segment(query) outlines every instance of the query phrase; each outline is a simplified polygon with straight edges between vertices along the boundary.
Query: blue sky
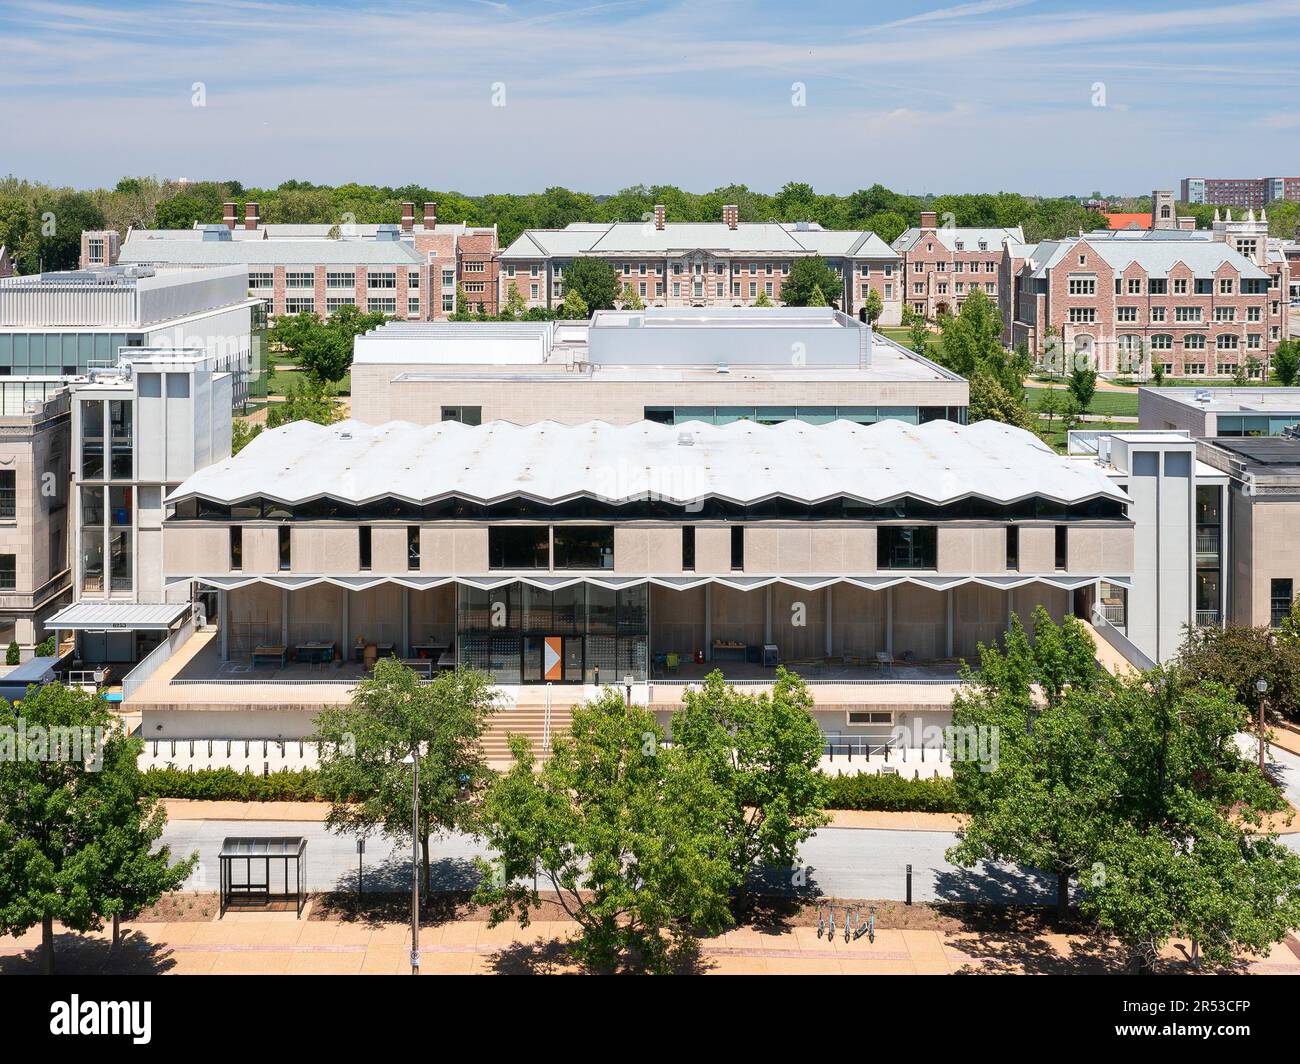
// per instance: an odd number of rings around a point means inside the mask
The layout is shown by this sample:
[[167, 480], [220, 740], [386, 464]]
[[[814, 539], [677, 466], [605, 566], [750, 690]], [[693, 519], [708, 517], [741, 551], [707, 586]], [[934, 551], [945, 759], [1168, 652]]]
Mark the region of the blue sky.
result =
[[[292, 177], [324, 182], [418, 183], [472, 193], [535, 190], [555, 183], [597, 192], [662, 181], [701, 191], [734, 181], [769, 191], [792, 179], [840, 193], [879, 182], [904, 191], [1143, 192], [1190, 174], [1300, 174], [1300, 0], [1090, 0], [973, 0], [950, 2], [791, 0], [477, 0], [299, 3], [280, 0], [128, 0], [106, 3], [0, 0], [0, 171], [76, 186], [110, 183], [128, 172], [273, 184]], [[192, 106], [195, 82], [204, 83], [205, 107]]]

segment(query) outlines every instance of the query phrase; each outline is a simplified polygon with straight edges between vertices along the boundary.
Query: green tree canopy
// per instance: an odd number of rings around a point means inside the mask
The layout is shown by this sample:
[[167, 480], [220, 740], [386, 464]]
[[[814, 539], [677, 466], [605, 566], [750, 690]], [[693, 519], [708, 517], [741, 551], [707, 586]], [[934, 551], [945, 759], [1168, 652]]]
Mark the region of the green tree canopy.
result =
[[418, 749], [420, 785], [420, 842], [424, 883], [428, 884], [430, 839], [435, 834], [473, 828], [473, 808], [492, 775], [479, 745], [499, 698], [488, 675], [467, 669], [440, 672], [429, 682], [422, 682], [412, 670], [389, 658], [380, 658], [372, 675], [358, 683], [349, 705], [324, 707], [317, 717], [315, 738], [321, 749], [319, 784], [332, 801], [326, 822], [332, 831], [366, 833], [378, 830], [391, 837], [410, 839], [412, 823], [412, 768], [401, 759]]
[[618, 280], [612, 265], [602, 259], [586, 256], [576, 258], [565, 270], [564, 281], [566, 300], [569, 293], [576, 293], [590, 311], [612, 309], [619, 292]]
[[867, 321], [870, 325], [874, 326], [883, 313], [883, 300], [876, 288], [870, 288], [863, 302], [863, 309]]
[[546, 883], [581, 930], [576, 955], [592, 968], [607, 969], [631, 962], [662, 973], [693, 948], [695, 934], [716, 934], [730, 923], [728, 892], [734, 879], [727, 833], [728, 798], [700, 760], [678, 747], [666, 747], [654, 714], [641, 706], [626, 706], [618, 692], [607, 688], [600, 697], [575, 708], [570, 734], [555, 739], [553, 755], [538, 771], [527, 739], [513, 737], [516, 765], [487, 789], [480, 827], [498, 861], [486, 866], [475, 900], [490, 907], [493, 924], [513, 918], [525, 926], [542, 901], [533, 884], [535, 875]]
[[1273, 375], [1280, 384], [1287, 387], [1294, 386], [1300, 378], [1300, 339], [1290, 339], [1279, 342], [1276, 346], [1272, 358], [1272, 369]]
[[[782, 282], [780, 296], [782, 302], [788, 306], [838, 305], [838, 298], [841, 288], [840, 278], [819, 254], [808, 257], [796, 259], [791, 266], [789, 273]], [[815, 293], [820, 289], [823, 302], [819, 304], [814, 303]]]
[[[266, 423], [268, 428], [275, 428], [297, 421], [308, 421], [324, 425], [330, 424], [340, 419], [342, 413], [331, 385], [309, 375], [291, 381], [285, 401], [268, 405]], [[246, 445], [257, 433], [249, 431], [249, 435], [240, 445]]]
[[671, 737], [692, 757], [700, 759], [725, 801], [727, 835], [736, 883], [743, 897], [748, 873], [756, 864], [784, 870], [793, 868], [798, 862], [798, 846], [828, 820], [821, 812], [824, 797], [819, 765], [825, 740], [812, 714], [813, 700], [802, 678], [779, 667], [771, 692], [745, 693], [726, 683], [720, 670], [713, 670], [698, 689], [685, 691], [682, 709], [672, 718]]
[[[76, 931], [87, 932], [156, 902], [165, 893], [180, 888], [194, 867], [197, 854], [173, 864], [168, 846], [154, 848], [166, 822], [161, 805], [144, 797], [137, 761], [142, 741], [127, 736], [98, 695], [53, 684], [29, 688], [28, 696], [13, 706], [0, 698], [0, 726], [9, 736], [10, 749], [0, 760], [0, 932], [13, 936], [41, 924], [45, 971], [54, 970], [54, 921]], [[13, 745], [21, 720], [29, 745], [20, 755]], [[31, 747], [38, 732], [50, 741], [44, 755]]]
[[961, 800], [972, 816], [948, 858], [967, 867], [981, 860], [1005, 860], [1049, 872], [1057, 877], [1058, 912], [1064, 917], [1069, 901], [1069, 879], [1090, 866], [1094, 821], [1111, 794], [1111, 767], [1095, 757], [1097, 723], [1074, 702], [1064, 709], [1066, 691], [1091, 688], [1098, 680], [1093, 641], [1077, 620], [1068, 616], [1058, 627], [1040, 605], [1032, 615], [1034, 637], [1031, 641], [1015, 613], [1003, 648], [979, 646], [979, 668], [962, 667], [970, 687], [959, 690], [953, 700], [953, 729], [989, 743], [997, 737], [997, 764], [970, 758], [953, 761], [954, 784]]
[[1095, 395], [1098, 376], [1096, 370], [1089, 366], [1075, 365], [1071, 370], [1066, 386], [1077, 403], [1081, 412], [1087, 411]]

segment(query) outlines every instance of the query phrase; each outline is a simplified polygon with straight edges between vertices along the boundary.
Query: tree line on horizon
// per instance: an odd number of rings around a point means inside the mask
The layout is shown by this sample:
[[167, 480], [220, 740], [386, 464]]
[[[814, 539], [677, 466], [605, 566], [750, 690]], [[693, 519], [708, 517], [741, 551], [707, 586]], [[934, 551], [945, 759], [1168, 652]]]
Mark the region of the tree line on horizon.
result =
[[575, 221], [641, 221], [652, 217], [655, 204], [663, 204], [671, 221], [719, 221], [724, 204], [737, 204], [741, 221], [812, 221], [832, 229], [871, 229], [888, 243], [919, 221], [922, 209], [951, 215], [958, 226], [1024, 226], [1026, 238], [1034, 241], [1104, 224], [1102, 217], [1073, 199], [1027, 196], [1012, 192], [918, 196], [896, 192], [878, 184], [843, 195], [817, 192], [809, 183], [789, 182], [773, 195], [734, 184], [698, 194], [669, 185], [635, 185], [608, 196], [553, 187], [540, 192], [472, 195], [414, 185], [395, 187], [350, 183], [331, 187], [292, 179], [272, 188], [247, 187], [235, 180], [185, 182], [144, 177], [124, 177], [112, 188], [77, 190], [9, 176], [0, 180], [0, 246], [6, 246], [21, 273], [76, 266], [82, 229], [182, 228], [222, 222], [224, 202], [248, 203], [257, 202], [263, 222], [291, 224], [399, 223], [402, 204], [436, 202], [439, 220], [498, 227], [502, 247], [528, 228], [561, 228]]

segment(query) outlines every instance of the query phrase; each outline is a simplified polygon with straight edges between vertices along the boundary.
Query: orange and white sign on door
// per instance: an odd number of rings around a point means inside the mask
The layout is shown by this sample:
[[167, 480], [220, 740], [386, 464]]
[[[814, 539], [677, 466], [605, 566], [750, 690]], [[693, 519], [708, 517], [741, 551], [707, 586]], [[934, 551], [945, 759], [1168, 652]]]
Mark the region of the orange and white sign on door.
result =
[[562, 668], [562, 638], [558, 636], [544, 637], [543, 660], [543, 676], [546, 681], [561, 681], [563, 677]]

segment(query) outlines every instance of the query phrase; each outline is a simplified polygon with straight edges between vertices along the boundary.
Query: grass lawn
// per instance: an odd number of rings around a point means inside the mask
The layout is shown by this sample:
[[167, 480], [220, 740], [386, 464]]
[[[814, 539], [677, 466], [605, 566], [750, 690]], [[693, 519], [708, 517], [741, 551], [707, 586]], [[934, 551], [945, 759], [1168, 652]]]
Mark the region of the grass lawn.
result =
[[[287, 396], [289, 385], [304, 375], [302, 370], [283, 370], [276, 367], [268, 374], [267, 391], [268, 395], [277, 396]], [[336, 392], [340, 395], [350, 395], [350, 371], [336, 386]]]
[[[1086, 413], [1112, 417], [1138, 417], [1138, 397], [1136, 392], [1120, 392], [1099, 390], [1095, 393]], [[1048, 390], [1046, 386], [1026, 386], [1025, 391], [1030, 407], [1036, 410], [1043, 393]]]
[[[1091, 421], [1081, 423], [1077, 426], [1078, 430], [1131, 430], [1136, 427], [1130, 423], [1117, 423], [1109, 421]], [[1043, 439], [1057, 452], [1065, 454], [1067, 445], [1067, 433], [1057, 430], [1049, 433], [1044, 433]], [[1040, 426], [1046, 426], [1046, 419], [1039, 419]], [[1056, 426], [1060, 424], [1059, 417], [1056, 421]]]
[[[910, 350], [910, 328], [895, 326], [889, 327], [879, 327], [876, 331]], [[940, 334], [936, 331], [932, 331], [928, 339], [928, 345], [932, 349], [938, 346], [940, 339]]]

